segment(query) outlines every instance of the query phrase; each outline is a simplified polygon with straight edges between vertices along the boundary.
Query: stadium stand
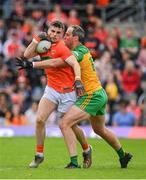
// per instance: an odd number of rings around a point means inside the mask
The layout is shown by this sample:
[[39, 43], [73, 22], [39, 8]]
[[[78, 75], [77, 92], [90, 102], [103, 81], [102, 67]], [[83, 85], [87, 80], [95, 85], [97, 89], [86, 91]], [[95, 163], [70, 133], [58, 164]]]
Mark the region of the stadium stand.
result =
[[[31, 41], [34, 34], [45, 29], [46, 30], [50, 21], [57, 18], [63, 21], [67, 26], [71, 24], [80, 24], [86, 31], [85, 45], [90, 49], [93, 56], [97, 72], [100, 77], [109, 97], [109, 100], [107, 112], [107, 125], [113, 125], [113, 118], [119, 107], [119, 103], [122, 98], [128, 100], [127, 111], [132, 110], [138, 122], [134, 122], [133, 126], [146, 126], [146, 114], [144, 106], [146, 103], [146, 98], [139, 100], [143, 95], [145, 98], [145, 89], [142, 82], [146, 82], [145, 76], [146, 72], [145, 47], [145, 36], [146, 1], [142, 0], [102, 0], [98, 1], [78, 0], [79, 1], [73, 0], [66, 1], [62, 0], [58, 1], [48, 0], [0, 0], [0, 74], [0, 98], [8, 98], [9, 102], [8, 105], [4, 102], [0, 101], [0, 125], [21, 125], [28, 124], [32, 121], [27, 122], [25, 115], [27, 111], [31, 106], [32, 102], [38, 101], [41, 96], [45, 86], [46, 80], [42, 70], [34, 70], [30, 72], [26, 72], [23, 70], [17, 71], [15, 64], [15, 58], [22, 55], [25, 49]], [[21, 123], [14, 121], [14, 111], [15, 111], [24, 117], [23, 122]], [[138, 109], [139, 114], [137, 115], [131, 107], [131, 102], [133, 95], [135, 100], [135, 105]], [[130, 91], [126, 88], [132, 88]]]

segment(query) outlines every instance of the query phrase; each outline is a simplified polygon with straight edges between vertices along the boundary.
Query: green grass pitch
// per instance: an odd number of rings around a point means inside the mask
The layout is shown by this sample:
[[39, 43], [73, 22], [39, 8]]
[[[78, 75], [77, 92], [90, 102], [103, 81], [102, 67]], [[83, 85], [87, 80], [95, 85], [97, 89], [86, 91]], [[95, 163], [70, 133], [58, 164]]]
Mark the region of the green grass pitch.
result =
[[[95, 139], [89, 139], [90, 144], [93, 146], [93, 163], [91, 169], [64, 169], [64, 166], [69, 162], [69, 158], [68, 153], [65, 146], [62, 138], [46, 138], [45, 145], [45, 159], [44, 163], [40, 165], [40, 167], [36, 169], [32, 169], [28, 168], [28, 165], [32, 159], [34, 155], [35, 151], [35, 137], [17, 137], [13, 138], [0, 138], [0, 179], [146, 179], [146, 140], [136, 140], [122, 139], [120, 140], [123, 145], [124, 149], [129, 151], [133, 154], [133, 158], [129, 165], [127, 169], [119, 169], [119, 163], [117, 154], [113, 151], [111, 147], [106, 144], [103, 140]], [[79, 163], [82, 164], [82, 150], [78, 144]]]

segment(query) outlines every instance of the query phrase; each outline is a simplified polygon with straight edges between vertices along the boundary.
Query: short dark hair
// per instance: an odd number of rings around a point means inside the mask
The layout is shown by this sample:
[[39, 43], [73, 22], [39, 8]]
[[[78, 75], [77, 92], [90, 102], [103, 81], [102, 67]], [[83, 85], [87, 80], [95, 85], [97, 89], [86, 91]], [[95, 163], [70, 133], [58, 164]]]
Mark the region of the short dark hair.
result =
[[78, 36], [79, 37], [79, 41], [83, 42], [85, 36], [85, 32], [82, 27], [77, 25], [72, 25], [74, 26], [70, 26], [73, 28], [72, 35], [74, 36]]
[[64, 32], [65, 30], [65, 24], [63, 22], [56, 20], [54, 21], [52, 21], [49, 25], [49, 27], [52, 26], [63, 29]]
[[122, 99], [119, 101], [119, 105], [123, 107], [127, 107], [129, 105], [129, 101], [126, 99]]

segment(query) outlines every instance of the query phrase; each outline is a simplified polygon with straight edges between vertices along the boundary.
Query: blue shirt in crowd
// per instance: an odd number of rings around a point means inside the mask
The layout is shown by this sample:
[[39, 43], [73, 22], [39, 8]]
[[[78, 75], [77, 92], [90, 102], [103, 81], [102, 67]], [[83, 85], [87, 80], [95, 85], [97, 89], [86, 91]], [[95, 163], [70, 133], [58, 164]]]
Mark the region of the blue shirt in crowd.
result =
[[116, 113], [115, 114], [113, 118], [113, 121], [117, 123], [118, 126], [133, 126], [135, 121], [135, 115], [133, 113], [129, 112], [125, 113], [118, 112]]

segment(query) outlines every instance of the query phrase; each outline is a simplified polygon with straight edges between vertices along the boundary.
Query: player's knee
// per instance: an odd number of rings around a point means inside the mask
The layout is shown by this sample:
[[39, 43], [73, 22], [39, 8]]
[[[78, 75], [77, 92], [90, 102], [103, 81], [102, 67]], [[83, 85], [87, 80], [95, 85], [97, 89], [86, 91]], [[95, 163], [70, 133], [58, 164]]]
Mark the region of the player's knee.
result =
[[67, 123], [65, 121], [61, 120], [59, 122], [59, 126], [61, 130], [65, 130], [67, 127]]
[[95, 127], [93, 129], [95, 133], [99, 135], [103, 135], [104, 133], [104, 129], [103, 128]]
[[39, 115], [37, 118], [36, 122], [37, 126], [44, 126], [45, 124], [45, 118], [43, 116]]

